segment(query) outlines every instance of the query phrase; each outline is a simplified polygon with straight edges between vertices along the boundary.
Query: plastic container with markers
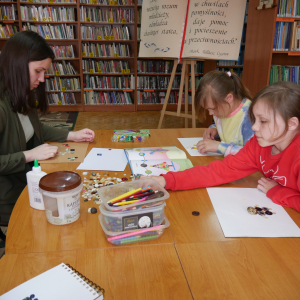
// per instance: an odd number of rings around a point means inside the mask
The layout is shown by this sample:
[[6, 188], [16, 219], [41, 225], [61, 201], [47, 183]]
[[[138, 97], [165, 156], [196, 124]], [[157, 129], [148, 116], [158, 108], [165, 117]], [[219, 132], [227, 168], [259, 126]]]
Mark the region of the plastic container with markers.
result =
[[140, 229], [152, 227], [162, 224], [164, 217], [164, 209], [167, 204], [163, 201], [160, 205], [153, 207], [137, 210], [114, 212], [107, 210], [103, 203], [99, 206], [100, 212], [103, 217], [103, 224], [101, 224], [107, 231], [114, 232], [122, 232], [124, 231]]
[[115, 245], [126, 245], [139, 242], [143, 242], [158, 239], [163, 234], [164, 230], [170, 226], [168, 219], [164, 217], [162, 224], [153, 227], [134, 230], [129, 231], [113, 232], [107, 230], [105, 224], [104, 215], [99, 213], [99, 220], [108, 242], [109, 242]]
[[[153, 207], [162, 205], [167, 198], [169, 198], [169, 194], [158, 182], [151, 178], [146, 178], [133, 181], [110, 186], [102, 187], [98, 190], [98, 194], [106, 210], [112, 212], [118, 213], [122, 211], [124, 212], [127, 211], [129, 212], [133, 210], [143, 209], [147, 209]], [[111, 200], [128, 192], [140, 188], [142, 189], [148, 186], [150, 186], [153, 190], [157, 192], [158, 197], [154, 199], [146, 200], [135, 204], [130, 204], [122, 206], [111, 206], [107, 203]]]

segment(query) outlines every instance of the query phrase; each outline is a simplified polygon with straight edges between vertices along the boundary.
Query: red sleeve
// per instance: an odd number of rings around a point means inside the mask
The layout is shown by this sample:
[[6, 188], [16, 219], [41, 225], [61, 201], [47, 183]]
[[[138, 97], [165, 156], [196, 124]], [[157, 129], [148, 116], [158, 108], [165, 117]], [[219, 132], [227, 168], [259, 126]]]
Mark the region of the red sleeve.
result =
[[246, 144], [236, 155], [229, 155], [221, 161], [218, 160], [211, 163], [207, 166], [197, 166], [184, 171], [174, 172], [169, 172], [163, 175], [166, 180], [166, 189], [177, 190], [184, 190], [203, 187], [215, 186], [233, 181], [247, 176], [259, 170], [258, 169], [255, 157], [260, 154], [255, 152], [258, 151], [258, 146], [256, 138], [252, 137]]
[[293, 167], [295, 167], [295, 175], [297, 178], [297, 184], [298, 190], [297, 190], [291, 188], [285, 187], [279, 184], [272, 188], [266, 193], [267, 197], [271, 198], [274, 203], [278, 204], [283, 206], [290, 207], [300, 212], [300, 167], [300, 163]]

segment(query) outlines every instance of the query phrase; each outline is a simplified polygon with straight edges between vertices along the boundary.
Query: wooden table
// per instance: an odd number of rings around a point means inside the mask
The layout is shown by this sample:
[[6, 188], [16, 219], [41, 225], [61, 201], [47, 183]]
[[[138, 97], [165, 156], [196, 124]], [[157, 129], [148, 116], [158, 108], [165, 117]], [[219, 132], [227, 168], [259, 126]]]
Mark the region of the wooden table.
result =
[[[85, 275], [104, 287], [107, 291], [105, 299], [188, 299], [192, 298], [197, 299], [300, 299], [300, 274], [299, 239], [293, 238], [225, 238], [212, 205], [205, 188], [187, 191], [171, 192], [165, 209], [165, 213], [171, 225], [158, 240], [120, 247], [108, 243], [98, 221], [98, 214], [92, 215], [86, 212], [88, 208], [96, 205], [90, 202], [81, 202], [80, 220], [65, 226], [54, 226], [46, 221], [45, 212], [35, 210], [29, 207], [27, 187], [21, 195], [14, 209], [8, 228], [6, 247], [6, 255], [0, 261], [0, 270], [6, 273], [5, 280], [0, 282], [0, 295], [23, 282], [62, 262], [69, 263]], [[184, 149], [176, 138], [202, 136], [203, 129], [160, 129], [151, 131], [151, 137], [143, 143], [141, 147], [174, 146]], [[114, 148], [136, 147], [136, 144], [115, 143], [110, 140], [113, 131], [96, 131], [96, 141], [89, 146], [88, 152], [92, 147]], [[257, 181], [261, 176], [259, 172], [245, 178], [222, 186], [233, 187], [256, 187]], [[59, 170], [75, 170], [79, 163], [42, 164], [42, 169], [47, 173]], [[194, 165], [206, 165], [210, 162], [221, 157], [192, 157], [188, 156]], [[300, 214], [292, 209], [286, 209], [298, 226], [300, 226]], [[131, 176], [129, 165], [124, 172], [108, 172], [117, 177]], [[201, 212], [199, 217], [191, 216], [194, 210]], [[134, 277], [134, 281], [129, 281], [128, 277]], [[117, 280], [120, 275], [123, 281]]]

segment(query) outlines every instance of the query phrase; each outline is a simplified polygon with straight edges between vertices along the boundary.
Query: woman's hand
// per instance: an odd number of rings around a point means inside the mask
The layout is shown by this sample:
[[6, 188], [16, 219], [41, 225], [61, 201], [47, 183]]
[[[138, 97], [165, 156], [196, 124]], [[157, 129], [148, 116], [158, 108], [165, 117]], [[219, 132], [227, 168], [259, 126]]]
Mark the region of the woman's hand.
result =
[[162, 187], [165, 187], [166, 185], [166, 181], [164, 177], [162, 176], [141, 176], [140, 179], [151, 178], [158, 182]]
[[217, 129], [213, 127], [212, 128], [208, 128], [204, 131], [203, 138], [205, 139], [209, 139], [214, 140], [214, 138], [218, 133]]
[[220, 143], [221, 142], [210, 140], [212, 139], [205, 139], [200, 141], [199, 141], [196, 146], [198, 151], [202, 154], [206, 154], [208, 152], [217, 152], [218, 147]]
[[94, 140], [95, 136], [95, 135], [94, 131], [86, 128], [78, 131], [73, 131], [69, 132], [67, 139], [67, 141], [82, 142], [91, 142]]
[[279, 184], [275, 181], [269, 178], [262, 177], [262, 178], [258, 180], [258, 184], [257, 188], [263, 192], [266, 193], [272, 188], [276, 186], [277, 185]]
[[23, 152], [25, 156], [26, 159], [26, 163], [33, 161], [36, 159], [39, 161], [46, 160], [55, 156], [58, 152], [58, 148], [57, 146], [53, 146], [45, 143], [46, 144], [43, 144], [30, 150], [25, 151]]

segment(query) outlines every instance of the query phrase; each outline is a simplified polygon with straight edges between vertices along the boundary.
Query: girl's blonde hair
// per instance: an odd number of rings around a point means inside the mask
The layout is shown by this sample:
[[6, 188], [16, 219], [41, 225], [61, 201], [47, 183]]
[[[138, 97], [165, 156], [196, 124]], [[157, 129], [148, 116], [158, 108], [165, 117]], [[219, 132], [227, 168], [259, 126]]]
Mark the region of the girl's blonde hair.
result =
[[[273, 111], [274, 119], [276, 114], [278, 112], [285, 122], [285, 130], [280, 137], [276, 138], [276, 139], [280, 138], [286, 134], [288, 130], [290, 118], [295, 117], [300, 121], [300, 86], [292, 82], [284, 82], [280, 81], [266, 87], [256, 94], [252, 101], [251, 105], [248, 112], [251, 123], [254, 124], [255, 122], [255, 117], [253, 113], [253, 108], [257, 102], [261, 102], [265, 103], [270, 110]], [[300, 130], [300, 128], [297, 129]]]
[[212, 99], [213, 105], [217, 108], [220, 104], [224, 103], [228, 104], [225, 100], [228, 94], [232, 94], [235, 99], [239, 99], [241, 100], [245, 98], [250, 99], [251, 101], [252, 97], [249, 91], [243, 84], [240, 78], [236, 74], [228, 72], [214, 71], [210, 71], [201, 78], [195, 97], [195, 109], [200, 121], [204, 121], [206, 117], [205, 108], [209, 98]]

